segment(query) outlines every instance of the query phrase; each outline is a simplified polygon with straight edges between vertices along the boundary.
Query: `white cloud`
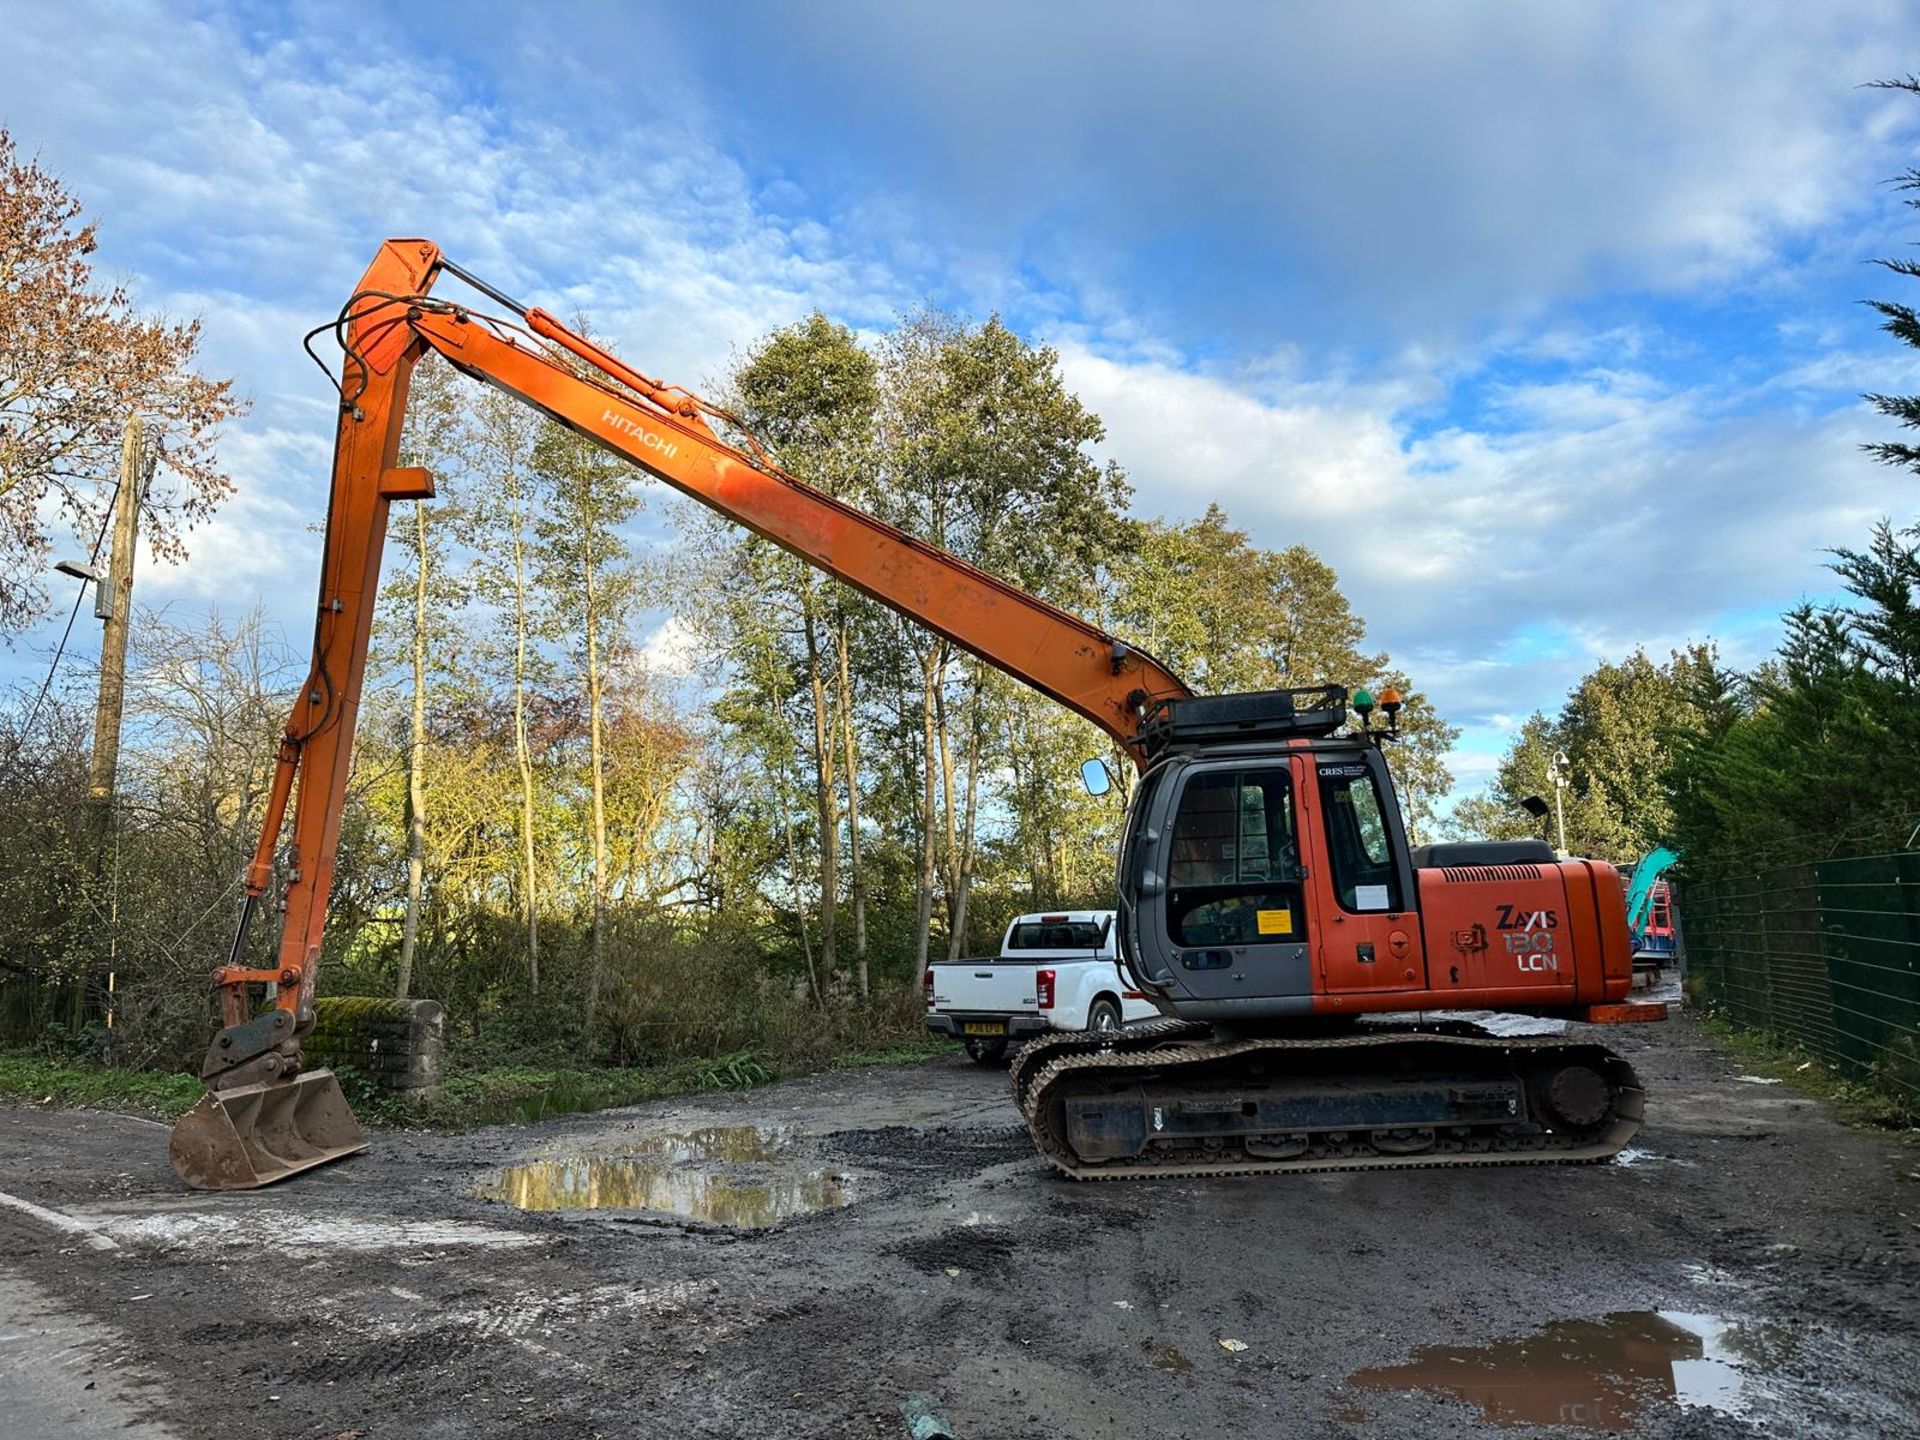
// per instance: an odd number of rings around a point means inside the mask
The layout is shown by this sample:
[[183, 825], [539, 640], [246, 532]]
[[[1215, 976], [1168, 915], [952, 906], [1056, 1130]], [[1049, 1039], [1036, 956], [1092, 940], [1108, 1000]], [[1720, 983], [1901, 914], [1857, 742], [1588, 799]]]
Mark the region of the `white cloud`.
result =
[[[1194, 24], [1167, 24], [1164, 9], [1106, 3], [908, 7], [870, 0], [784, 18], [776, 12], [735, 40], [734, 72], [796, 127], [840, 132], [858, 112], [892, 119], [854, 142], [861, 160], [892, 182], [915, 185], [924, 202], [1008, 270], [1069, 250], [1079, 271], [1154, 279], [1178, 296], [1177, 312], [1157, 293], [1163, 331], [1203, 316], [1215, 325], [1272, 325], [1320, 337], [1458, 327], [1615, 284], [1676, 291], [1774, 266], [1784, 247], [1843, 212], [1867, 207], [1898, 136], [1912, 133], [1911, 105], [1854, 87], [1898, 68], [1917, 37], [1912, 10], [1887, 0], [1809, 6], [1672, 4], [1628, 9], [1511, 3], [1235, 8]], [[812, 78], [806, 87], [774, 83], [797, 68]]]
[[[223, 447], [242, 492], [190, 544], [183, 570], [142, 569], [142, 595], [210, 597], [241, 608], [261, 593], [290, 634], [305, 633], [324, 511], [333, 399], [296, 341], [331, 315], [384, 235], [421, 233], [527, 301], [589, 313], [615, 349], [642, 368], [700, 387], [724, 368], [730, 350], [815, 307], [870, 332], [925, 295], [1010, 316], [1061, 347], [1070, 383], [1106, 421], [1141, 508], [1181, 518], [1216, 500], [1266, 545], [1302, 541], [1340, 569], [1376, 642], [1487, 744], [1602, 656], [1701, 636], [1727, 616], [1757, 617], [1827, 585], [1819, 551], [1856, 541], [1871, 519], [1906, 502], [1853, 448], [1872, 423], [1858, 408], [1833, 408], [1836, 392], [1898, 388], [1913, 370], [1851, 352], [1846, 328], [1782, 321], [1792, 361], [1707, 355], [1756, 374], [1677, 381], [1663, 370], [1675, 338], [1635, 316], [1583, 323], [1570, 302], [1591, 295], [1791, 287], [1790, 256], [1885, 253], [1860, 235], [1891, 207], [1872, 182], [1906, 162], [1913, 106], [1855, 88], [1920, 36], [1904, 7], [1415, 5], [1236, 10], [1207, 24], [1167, 24], [1163, 9], [855, 4], [703, 21], [695, 37], [661, 23], [662, 11], [429, 5], [291, 16], [135, 4], [17, 7], [0, 48], [0, 120], [70, 182], [103, 221], [101, 265], [132, 280], [143, 303], [205, 316], [207, 368], [238, 377], [257, 405]], [[670, 622], [646, 641], [650, 664], [688, 673], [691, 641]], [[1766, 648], [1767, 621], [1739, 619], [1731, 642], [1740, 655]]]
[[1500, 756], [1496, 751], [1462, 748], [1455, 749], [1449, 760], [1449, 767], [1454, 773], [1456, 793], [1476, 789], [1492, 780], [1497, 772]]
[[320, 535], [308, 532], [314, 515], [261, 490], [240, 490], [215, 516], [185, 537], [189, 555], [184, 565], [161, 561], [143, 544], [136, 576], [137, 593], [143, 604], [160, 604], [177, 597], [199, 597], [245, 608], [261, 598], [267, 598], [275, 615], [283, 620], [303, 609], [309, 613], [318, 591]]
[[641, 658], [649, 674], [676, 679], [691, 678], [698, 673], [701, 663], [700, 637], [681, 617], [674, 615], [667, 618], [648, 634], [641, 647]]
[[648, 133], [587, 146], [552, 105], [508, 113], [465, 91], [445, 61], [378, 44], [384, 21], [343, 29], [314, 15], [276, 39], [216, 10], [188, 17], [163, 4], [125, 4], [108, 19], [86, 7], [34, 7], [9, 17], [8, 43], [0, 49], [0, 121], [83, 199], [101, 226], [100, 272], [129, 282], [141, 306], [204, 318], [203, 369], [237, 378], [253, 413], [227, 426], [220, 453], [239, 488], [212, 522], [186, 537], [192, 558], [184, 568], [142, 563], [140, 593], [153, 603], [195, 595], [245, 605], [260, 594], [292, 633], [308, 608], [327, 496], [335, 400], [300, 348], [300, 335], [336, 312], [384, 235], [425, 234], [509, 292], [564, 314], [583, 309], [618, 351], [646, 370], [696, 388], [723, 367], [730, 349], [819, 305], [846, 317], [884, 318], [916, 292], [853, 237], [765, 211], [744, 172], [697, 123], [697, 107], [664, 112]]
[[1508, 722], [1516, 706], [1556, 708], [1567, 686], [1596, 661], [1644, 645], [1654, 654], [1709, 635], [1727, 613], [1784, 605], [1834, 588], [1822, 566], [1824, 546], [1853, 543], [1898, 494], [1855, 446], [1867, 433], [1857, 407], [1811, 416], [1726, 414], [1727, 397], [1709, 388], [1669, 391], [1639, 376], [1624, 384], [1588, 376], [1530, 387], [1504, 417], [1526, 425], [1493, 433], [1457, 427], [1415, 439], [1390, 390], [1254, 397], [1226, 380], [1153, 365], [1124, 365], [1075, 349], [1063, 356], [1071, 385], [1108, 421], [1111, 453], [1126, 463], [1144, 512], [1189, 519], [1215, 499], [1264, 545], [1308, 544], [1338, 569], [1376, 644], [1388, 647], [1452, 719], [1482, 726]]

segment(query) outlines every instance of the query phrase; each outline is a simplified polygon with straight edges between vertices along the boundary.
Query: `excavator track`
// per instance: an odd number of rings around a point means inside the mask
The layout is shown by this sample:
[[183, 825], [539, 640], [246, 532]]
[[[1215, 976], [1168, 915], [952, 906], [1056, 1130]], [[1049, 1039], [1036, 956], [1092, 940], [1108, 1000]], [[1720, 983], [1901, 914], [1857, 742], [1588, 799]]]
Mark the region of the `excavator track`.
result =
[[1028, 1089], [1034, 1076], [1038, 1075], [1048, 1063], [1057, 1058], [1122, 1049], [1129, 1052], [1153, 1048], [1173, 1040], [1197, 1038], [1211, 1034], [1211, 1027], [1201, 1022], [1165, 1018], [1131, 1025], [1121, 1032], [1052, 1031], [1028, 1043], [1015, 1053], [1010, 1069], [1011, 1088], [1016, 1106], [1025, 1114]]
[[1602, 1045], [1556, 1037], [1495, 1037], [1457, 1026], [1376, 1030], [1360, 1035], [1218, 1039], [1202, 1024], [1169, 1020], [1107, 1036], [1062, 1035], [1032, 1046], [1013, 1073], [1014, 1093], [1038, 1150], [1059, 1172], [1084, 1181], [1394, 1168], [1595, 1163], [1617, 1154], [1640, 1128], [1645, 1096], [1629, 1063]]

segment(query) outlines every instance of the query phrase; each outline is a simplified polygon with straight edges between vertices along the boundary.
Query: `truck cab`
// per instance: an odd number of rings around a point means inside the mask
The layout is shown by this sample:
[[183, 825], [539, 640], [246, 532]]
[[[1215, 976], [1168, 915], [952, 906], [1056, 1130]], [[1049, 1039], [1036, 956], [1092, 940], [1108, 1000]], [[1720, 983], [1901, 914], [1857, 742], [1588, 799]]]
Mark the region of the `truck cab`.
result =
[[1150, 1000], [1127, 979], [1119, 963], [1116, 912], [1109, 909], [1026, 913], [1012, 918], [995, 957], [933, 962], [926, 969], [926, 1024], [930, 1032], [960, 1038], [976, 1063], [998, 1062], [1012, 1043], [1052, 1030], [1110, 1032], [1158, 1013]]

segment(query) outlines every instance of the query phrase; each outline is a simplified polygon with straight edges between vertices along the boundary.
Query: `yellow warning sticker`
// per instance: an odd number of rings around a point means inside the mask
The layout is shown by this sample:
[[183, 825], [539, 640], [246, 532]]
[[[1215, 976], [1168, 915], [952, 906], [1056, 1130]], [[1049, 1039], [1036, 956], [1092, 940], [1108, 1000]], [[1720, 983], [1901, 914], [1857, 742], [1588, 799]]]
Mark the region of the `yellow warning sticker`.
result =
[[1292, 931], [1292, 920], [1290, 911], [1286, 909], [1262, 909], [1257, 912], [1258, 933], [1262, 935], [1290, 935]]

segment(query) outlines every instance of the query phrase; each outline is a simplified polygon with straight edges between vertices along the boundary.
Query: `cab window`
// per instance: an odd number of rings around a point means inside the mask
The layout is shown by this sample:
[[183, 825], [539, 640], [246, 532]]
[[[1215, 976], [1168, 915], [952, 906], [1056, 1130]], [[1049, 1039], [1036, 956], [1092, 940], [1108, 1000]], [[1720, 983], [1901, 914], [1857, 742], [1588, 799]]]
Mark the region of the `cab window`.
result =
[[1192, 778], [1182, 793], [1170, 832], [1167, 921], [1170, 940], [1183, 946], [1297, 943], [1304, 939], [1294, 807], [1289, 776], [1285, 766], [1203, 773]]
[[1346, 911], [1358, 913], [1396, 911], [1404, 908], [1378, 781], [1369, 766], [1359, 761], [1320, 765], [1319, 782], [1329, 849], [1329, 864], [1337, 899]]

